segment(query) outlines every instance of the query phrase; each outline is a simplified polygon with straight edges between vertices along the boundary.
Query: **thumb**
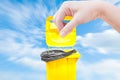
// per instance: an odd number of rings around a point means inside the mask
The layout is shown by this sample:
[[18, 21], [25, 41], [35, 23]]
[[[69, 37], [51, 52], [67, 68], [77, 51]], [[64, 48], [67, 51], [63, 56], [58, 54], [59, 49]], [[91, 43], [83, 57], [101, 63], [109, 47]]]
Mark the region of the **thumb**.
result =
[[60, 32], [61, 37], [64, 37], [72, 31], [74, 27], [75, 28], [77, 24], [78, 26], [78, 14], [75, 14], [75, 15], [71, 21], [64, 26]]

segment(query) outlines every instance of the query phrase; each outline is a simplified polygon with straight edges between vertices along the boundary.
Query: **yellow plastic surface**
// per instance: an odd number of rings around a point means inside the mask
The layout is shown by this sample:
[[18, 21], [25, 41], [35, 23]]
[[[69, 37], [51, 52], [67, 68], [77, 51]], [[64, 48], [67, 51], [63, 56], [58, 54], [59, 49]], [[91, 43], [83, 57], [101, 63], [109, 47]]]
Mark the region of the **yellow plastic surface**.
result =
[[[81, 55], [77, 52], [67, 57], [52, 61], [48, 62], [46, 62], [46, 66], [47, 80], [76, 80], [76, 63], [78, 59], [80, 56]], [[51, 16], [49, 16], [46, 21], [46, 42], [49, 47], [73, 47], [75, 45], [76, 41], [76, 28], [73, 29], [71, 33], [69, 33], [66, 37], [62, 38], [59, 33], [57, 27], [52, 20], [53, 20], [53, 17]], [[71, 20], [72, 18], [73, 17], [67, 16], [66, 16], [64, 20]], [[64, 51], [68, 51], [70, 50], [66, 50]]]
[[46, 70], [47, 74], [47, 80], [76, 80], [76, 63], [78, 59], [80, 56], [80, 54], [79, 53], [75, 53], [67, 57], [59, 59], [54, 61], [48, 62], [46, 63], [46, 67], [47, 69], [46, 68], [47, 72]]
[[[76, 28], [73, 29], [71, 33], [69, 33], [66, 37], [62, 38], [59, 33], [57, 27], [52, 20], [53, 20], [53, 17], [51, 16], [49, 16], [46, 21], [46, 42], [48, 46], [61, 47], [74, 46], [76, 41]], [[66, 16], [64, 20], [71, 20], [72, 18], [73, 17], [67, 16]]]

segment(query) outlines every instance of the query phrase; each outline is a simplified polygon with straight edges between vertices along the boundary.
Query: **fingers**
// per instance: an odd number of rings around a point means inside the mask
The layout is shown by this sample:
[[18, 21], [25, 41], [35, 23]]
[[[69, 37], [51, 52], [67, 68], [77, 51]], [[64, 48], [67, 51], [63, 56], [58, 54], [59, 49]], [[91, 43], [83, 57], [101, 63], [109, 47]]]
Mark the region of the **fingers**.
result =
[[75, 15], [71, 21], [67, 24], [66, 24], [62, 30], [60, 32], [61, 37], [64, 37], [72, 31], [74, 27], [76, 27], [77, 24], [78, 26], [78, 20], [79, 14], [78, 13], [76, 14]]
[[58, 11], [54, 16], [54, 19], [53, 19], [55, 23], [58, 28], [59, 31], [61, 31], [61, 30], [64, 26], [64, 25], [63, 21], [65, 16], [66, 16], [64, 8], [61, 7]]

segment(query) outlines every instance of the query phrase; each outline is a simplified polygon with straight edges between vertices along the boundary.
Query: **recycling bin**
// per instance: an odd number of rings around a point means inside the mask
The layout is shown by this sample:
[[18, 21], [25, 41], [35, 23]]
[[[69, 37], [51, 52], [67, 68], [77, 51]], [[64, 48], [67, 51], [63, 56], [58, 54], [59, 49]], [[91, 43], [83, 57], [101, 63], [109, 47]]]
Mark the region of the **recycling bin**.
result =
[[[79, 57], [80, 59], [80, 54], [79, 52], [75, 52], [71, 54], [66, 56], [67, 57], [62, 57], [58, 59], [50, 61], [46, 61], [46, 79], [49, 80], [76, 80], [76, 64]], [[46, 29], [45, 33], [46, 37], [46, 43], [48, 46], [48, 52], [50, 49], [50, 47], [54, 47], [58, 48], [59, 47], [63, 49], [64, 48], [63, 52], [64, 51], [67, 51], [68, 49], [64, 47], [71, 47], [73, 49], [76, 42], [76, 28], [75, 28], [65, 37], [64, 38], [60, 36], [59, 32], [56, 25], [55, 25], [53, 21], [53, 17], [51, 16], [49, 16], [46, 20]], [[64, 23], [68, 22], [73, 18], [70, 16], [66, 16], [63, 21]], [[41, 55], [45, 57], [46, 58], [50, 58], [47, 56]], [[50, 55], [54, 56], [53, 54]], [[48, 55], [50, 54], [45, 54]], [[52, 54], [52, 51], [51, 52]]]
[[52, 61], [48, 62], [46, 62], [46, 76], [47, 74], [46, 78], [47, 76], [47, 80], [76, 80], [76, 63], [78, 59], [80, 56], [80, 54], [78, 53], [73, 53], [73, 54], [67, 57]]
[[[56, 25], [55, 25], [53, 21], [53, 17], [51, 16], [50, 16], [46, 19], [46, 34], [45, 32], [46, 38], [46, 43], [48, 46], [49, 47], [53, 46], [56, 47], [67, 47], [74, 46], [76, 41], [76, 28], [75, 28], [66, 36], [64, 38], [60, 36], [59, 32]], [[63, 21], [65, 23], [69, 22], [72, 18], [73, 17], [68, 16], [67, 15]]]

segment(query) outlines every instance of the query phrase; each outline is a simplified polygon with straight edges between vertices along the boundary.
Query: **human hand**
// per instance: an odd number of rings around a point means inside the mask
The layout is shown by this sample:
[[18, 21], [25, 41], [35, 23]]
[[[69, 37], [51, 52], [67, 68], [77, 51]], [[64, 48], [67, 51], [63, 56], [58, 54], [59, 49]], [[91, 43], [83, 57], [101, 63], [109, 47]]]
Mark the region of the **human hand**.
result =
[[[68, 1], [64, 2], [60, 8], [56, 13], [54, 16], [54, 21], [56, 25], [57, 27], [58, 25], [58, 30], [60, 31], [60, 35], [63, 37], [65, 36], [72, 31], [73, 28], [79, 24], [85, 23], [95, 19], [99, 17], [101, 15], [102, 11], [102, 9], [100, 9], [105, 7], [101, 7], [106, 3], [102, 1], [98, 1], [94, 0], [96, 1], [92, 0], [94, 1]], [[72, 20], [68, 23], [67, 24], [63, 23], [64, 17], [67, 16], [73, 16]]]

